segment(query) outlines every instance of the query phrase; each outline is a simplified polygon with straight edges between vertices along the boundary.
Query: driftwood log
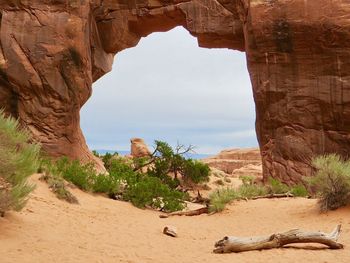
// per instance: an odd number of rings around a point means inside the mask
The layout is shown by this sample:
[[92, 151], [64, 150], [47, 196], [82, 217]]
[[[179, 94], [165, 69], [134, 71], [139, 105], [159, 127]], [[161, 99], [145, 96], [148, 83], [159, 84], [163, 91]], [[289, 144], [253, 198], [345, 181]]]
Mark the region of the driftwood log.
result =
[[283, 198], [294, 197], [294, 195], [288, 192], [287, 193], [279, 194], [267, 194], [267, 195], [251, 197], [250, 199], [252, 200], [263, 199], [268, 199], [279, 198]]
[[288, 244], [297, 243], [317, 243], [322, 244], [327, 246], [331, 249], [342, 249], [343, 245], [337, 242], [339, 236], [341, 231], [341, 225], [339, 225], [330, 233], [301, 231], [300, 229], [294, 229], [287, 232], [274, 234], [264, 237], [252, 237], [248, 238], [232, 237], [234, 236], [228, 237], [227, 236], [215, 243], [215, 249], [212, 251], [215, 253], [222, 253], [239, 252], [255, 250], [269, 249], [276, 248], [280, 248]]
[[167, 218], [171, 216], [195, 216], [207, 213], [208, 215], [209, 209], [208, 207], [204, 207], [199, 209], [194, 210], [184, 211], [173, 212], [168, 214], [163, 214], [158, 217], [162, 218]]

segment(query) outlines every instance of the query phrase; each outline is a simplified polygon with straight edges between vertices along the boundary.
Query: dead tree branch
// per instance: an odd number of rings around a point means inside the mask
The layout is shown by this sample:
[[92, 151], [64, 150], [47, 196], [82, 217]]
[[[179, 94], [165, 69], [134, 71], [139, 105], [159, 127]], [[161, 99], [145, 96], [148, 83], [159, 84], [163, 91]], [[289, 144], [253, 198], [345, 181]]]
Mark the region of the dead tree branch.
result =
[[343, 245], [337, 242], [341, 231], [341, 225], [338, 225], [331, 233], [317, 232], [313, 232], [303, 231], [299, 229], [294, 229], [287, 232], [274, 234], [264, 237], [245, 237], [243, 238], [239, 237], [227, 236], [215, 243], [215, 249], [212, 251], [215, 253], [222, 253], [239, 252], [255, 250], [269, 249], [276, 248], [280, 248], [288, 244], [297, 243], [317, 243], [322, 244], [327, 246], [331, 249], [342, 249]]

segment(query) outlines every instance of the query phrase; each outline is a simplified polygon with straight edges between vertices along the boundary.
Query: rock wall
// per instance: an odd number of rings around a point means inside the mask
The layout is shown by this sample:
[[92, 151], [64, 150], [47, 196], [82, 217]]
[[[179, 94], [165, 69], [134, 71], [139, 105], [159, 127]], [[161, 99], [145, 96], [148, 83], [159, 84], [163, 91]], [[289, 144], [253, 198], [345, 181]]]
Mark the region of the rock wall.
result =
[[348, 156], [350, 145], [349, 133], [350, 125], [350, 47], [350, 3], [345, 0], [133, 0], [0, 0], [0, 104], [7, 113], [19, 118], [51, 156], [65, 155], [86, 161], [96, 161], [89, 151], [79, 125], [79, 110], [90, 96], [92, 83], [111, 70], [114, 55], [124, 49], [135, 46], [141, 38], [153, 32], [167, 31], [178, 25], [185, 27], [197, 39], [200, 46], [211, 48], [229, 48], [246, 52], [256, 105], [257, 118], [256, 127], [262, 154], [264, 177], [273, 176], [290, 183], [298, 181], [302, 175], [311, 175], [310, 160], [314, 155], [335, 152]]

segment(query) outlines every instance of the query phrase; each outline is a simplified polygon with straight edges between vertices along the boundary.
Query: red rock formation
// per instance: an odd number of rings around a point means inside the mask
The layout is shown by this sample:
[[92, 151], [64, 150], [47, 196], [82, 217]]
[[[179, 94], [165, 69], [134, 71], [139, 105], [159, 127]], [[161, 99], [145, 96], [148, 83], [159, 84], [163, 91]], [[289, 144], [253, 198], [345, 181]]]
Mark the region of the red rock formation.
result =
[[166, 31], [178, 25], [184, 26], [190, 33], [198, 38], [199, 45], [203, 47], [223, 47], [245, 51], [247, 55], [248, 67], [252, 82], [257, 114], [257, 132], [263, 158], [264, 176], [278, 177], [287, 182], [294, 182], [311, 173], [309, 162], [314, 155], [335, 152], [347, 156], [350, 149], [349, 131], [350, 127], [350, 83], [349, 79], [350, 65], [350, 3], [345, 0], [293, 0], [135, 0], [131, 1], [119, 0], [17, 0], [0, 0], [0, 104], [8, 113], [20, 118], [21, 122], [27, 126], [46, 151], [54, 156], [65, 155], [85, 161], [94, 160], [87, 147], [79, 125], [79, 110], [90, 96], [92, 83], [111, 69], [114, 55], [121, 50], [137, 45], [140, 38], [157, 31]]
[[138, 158], [143, 157], [147, 157], [151, 156], [151, 153], [143, 139], [139, 138], [133, 138], [130, 140], [131, 144], [131, 156], [134, 157]]
[[216, 155], [202, 160], [203, 162], [208, 164], [211, 168], [215, 168], [228, 174], [238, 177], [242, 175], [250, 175], [258, 177], [261, 177], [262, 171], [261, 167], [262, 165], [261, 155], [258, 148], [244, 148], [242, 149], [229, 149], [221, 151], [220, 153]]

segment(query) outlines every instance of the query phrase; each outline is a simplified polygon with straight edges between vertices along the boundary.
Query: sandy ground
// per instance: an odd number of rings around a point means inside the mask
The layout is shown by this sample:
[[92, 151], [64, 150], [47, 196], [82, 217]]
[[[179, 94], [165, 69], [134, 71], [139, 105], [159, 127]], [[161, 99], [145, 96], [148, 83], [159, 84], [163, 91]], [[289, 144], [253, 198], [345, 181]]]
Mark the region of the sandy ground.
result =
[[[0, 218], [0, 263], [14, 262], [18, 263], [31, 262], [127, 262], [132, 263], [155, 262], [163, 263], [208, 262], [218, 263], [223, 262], [284, 262], [315, 262], [319, 263], [330, 262], [350, 262], [350, 207], [322, 215], [318, 212], [315, 200], [295, 199], [243, 201], [234, 203], [222, 213], [209, 216], [205, 215], [194, 217], [173, 217], [166, 219], [159, 219], [159, 213], [147, 210], [140, 210], [127, 203], [110, 200], [100, 196], [94, 196], [77, 190], [73, 190], [81, 205], [71, 205], [59, 200], [48, 190], [47, 185], [34, 178], [38, 186], [25, 209], [19, 213], [8, 213], [4, 218]], [[226, 235], [246, 236], [271, 234], [277, 231], [283, 231], [298, 227], [310, 230], [320, 230], [329, 232], [340, 222], [344, 227], [339, 241], [345, 245], [345, 250], [335, 250], [321, 249], [315, 245], [307, 250], [296, 248], [289, 248], [248, 252], [237, 254], [212, 254], [213, 243]], [[163, 227], [168, 224], [178, 227], [179, 238], [172, 238], [162, 234]]]

